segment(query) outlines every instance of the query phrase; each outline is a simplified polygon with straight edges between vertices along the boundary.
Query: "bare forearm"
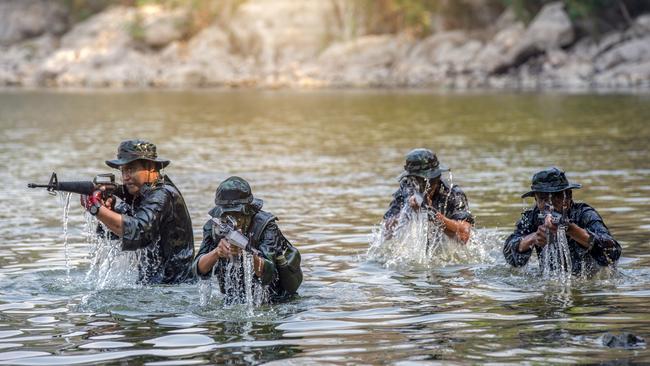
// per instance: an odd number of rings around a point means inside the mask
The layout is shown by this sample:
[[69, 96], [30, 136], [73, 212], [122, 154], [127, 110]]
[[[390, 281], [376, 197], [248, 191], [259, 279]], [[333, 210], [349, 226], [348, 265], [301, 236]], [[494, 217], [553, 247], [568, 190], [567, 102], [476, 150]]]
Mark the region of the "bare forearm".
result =
[[469, 239], [471, 226], [469, 222], [461, 220], [455, 220], [446, 218], [443, 218], [443, 222], [445, 226], [445, 234], [451, 237], [454, 237], [466, 244]]
[[124, 236], [123, 235], [123, 220], [122, 215], [111, 210], [105, 207], [100, 207], [100, 208], [96, 216], [98, 220], [104, 224], [109, 230], [120, 237]]
[[203, 275], [210, 273], [210, 272], [219, 259], [218, 255], [216, 251], [211, 251], [206, 254], [200, 257], [197, 266], [198, 272]]

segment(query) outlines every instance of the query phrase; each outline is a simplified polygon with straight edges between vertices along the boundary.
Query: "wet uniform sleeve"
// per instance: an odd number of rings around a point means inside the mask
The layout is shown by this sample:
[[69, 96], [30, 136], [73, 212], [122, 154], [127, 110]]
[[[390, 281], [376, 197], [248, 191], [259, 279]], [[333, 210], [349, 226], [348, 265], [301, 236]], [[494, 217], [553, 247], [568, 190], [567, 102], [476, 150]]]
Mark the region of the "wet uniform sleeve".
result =
[[[215, 242], [212, 236], [212, 227], [213, 225], [211, 220], [208, 220], [203, 227], [203, 239], [199, 250], [192, 264], [192, 271], [194, 275], [198, 278], [206, 279], [211, 276], [211, 271], [205, 274], [199, 273], [198, 267], [198, 263], [201, 257], [206, 254], [210, 252], [216, 248], [219, 242]], [[219, 265], [219, 261], [215, 264], [215, 265]]]
[[160, 229], [165, 212], [170, 209], [171, 199], [167, 192], [163, 189], [158, 189], [150, 193], [134, 211], [132, 215], [123, 214], [123, 227], [122, 250], [136, 250], [147, 246], [158, 241], [160, 237]]
[[519, 252], [518, 248], [520, 243], [523, 238], [536, 230], [533, 226], [533, 219], [532, 221], [533, 214], [532, 209], [523, 213], [521, 219], [517, 222], [515, 230], [506, 240], [503, 249], [503, 253], [506, 260], [511, 266], [520, 267], [528, 263], [533, 250], [532, 248], [525, 252]]
[[460, 188], [455, 186], [452, 190], [445, 215], [449, 218], [453, 220], [462, 221], [466, 221], [473, 225], [474, 223], [474, 218], [469, 209], [468, 201], [466, 195]]
[[260, 280], [263, 285], [267, 285], [271, 283], [277, 272], [277, 269], [275, 263], [275, 256], [282, 251], [282, 238], [279, 234], [279, 229], [275, 223], [269, 223], [267, 227], [264, 230], [260, 239], [258, 247], [259, 253], [264, 263], [264, 267], [262, 277]]
[[384, 220], [397, 216], [401, 210], [405, 202], [405, 197], [406, 195], [404, 189], [400, 188], [393, 194], [393, 199], [389, 206], [387, 211], [384, 216]]
[[261, 280], [263, 285], [269, 285], [275, 278], [279, 279], [281, 284], [283, 283], [286, 290], [291, 293], [297, 289], [302, 281], [302, 271], [300, 267], [300, 260], [294, 261], [289, 261], [287, 267], [282, 268], [278, 268], [275, 263], [276, 255], [283, 254], [288, 245], [289, 245], [276, 224], [272, 222], [266, 228], [263, 233], [258, 247], [264, 262], [264, 268]]
[[583, 228], [589, 233], [592, 246], [589, 253], [596, 261], [600, 266], [607, 266], [613, 264], [620, 258], [622, 250], [620, 245], [611, 235], [603, 220], [594, 208], [588, 207], [581, 215], [578, 225]]

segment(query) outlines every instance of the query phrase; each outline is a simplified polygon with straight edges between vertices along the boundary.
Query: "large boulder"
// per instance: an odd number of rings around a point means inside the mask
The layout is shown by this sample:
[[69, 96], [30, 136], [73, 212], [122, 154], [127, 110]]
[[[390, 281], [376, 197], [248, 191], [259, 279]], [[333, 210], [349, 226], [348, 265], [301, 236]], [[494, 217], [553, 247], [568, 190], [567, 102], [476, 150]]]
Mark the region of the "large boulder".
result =
[[550, 50], [561, 48], [569, 45], [574, 41], [575, 37], [573, 26], [562, 2], [553, 2], [544, 6], [536, 16], [526, 30], [524, 34], [517, 44], [505, 55], [500, 63], [493, 68], [493, 71], [497, 73], [503, 72], [512, 67], [516, 67], [527, 61], [531, 57], [544, 53]]
[[635, 63], [650, 60], [650, 35], [643, 38], [634, 39], [620, 43], [595, 59], [595, 65], [598, 71], [603, 71], [612, 68], [621, 64], [630, 63]]
[[489, 74], [494, 72], [501, 66], [510, 62], [509, 55], [513, 50], [513, 48], [519, 44], [525, 30], [524, 24], [520, 22], [515, 22], [499, 31], [490, 41], [486, 43], [478, 53], [473, 61], [472, 66], [475, 70]]
[[240, 56], [254, 61], [263, 74], [272, 74], [288, 65], [301, 63], [307, 60], [315, 58], [327, 45], [327, 41], [333, 38], [331, 25], [328, 21], [333, 11], [333, 3], [329, 1], [262, 0], [248, 0], [239, 6], [227, 26], [231, 52]]
[[31, 38], [45, 34], [56, 35], [60, 35], [66, 31], [68, 27], [68, 12], [65, 6], [59, 1], [47, 0], [4, 0], [0, 2], [0, 46], [6, 46]]
[[363, 36], [352, 41], [336, 43], [326, 49], [318, 58], [316, 62], [306, 67], [305, 76], [312, 80], [322, 80], [326, 85], [339, 86], [374, 86], [391, 84], [393, 70], [397, 61], [403, 58], [410, 45], [409, 40], [395, 36], [382, 35], [380, 36]]
[[245, 84], [251, 81], [252, 64], [236, 55], [229, 53], [229, 37], [218, 24], [214, 24], [201, 31], [186, 43], [178, 42], [173, 43], [162, 51], [160, 57], [160, 62], [164, 65], [154, 83], [158, 86], [180, 87], [187, 86], [216, 86]]
[[180, 8], [169, 11], [159, 6], [149, 5], [140, 9], [139, 16], [136, 20], [136, 23], [132, 25], [133, 29], [137, 29], [136, 36], [148, 46], [154, 48], [161, 48], [173, 42], [188, 36], [190, 30], [191, 20], [189, 11], [185, 8]]

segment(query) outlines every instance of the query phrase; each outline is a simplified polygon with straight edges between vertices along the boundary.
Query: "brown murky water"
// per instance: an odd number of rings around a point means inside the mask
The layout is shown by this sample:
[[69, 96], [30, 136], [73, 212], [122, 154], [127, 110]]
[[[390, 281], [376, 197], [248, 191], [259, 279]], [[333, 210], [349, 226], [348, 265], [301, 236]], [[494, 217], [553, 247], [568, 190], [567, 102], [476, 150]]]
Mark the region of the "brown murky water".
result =
[[[130, 362], [168, 365], [277, 362], [353, 364], [528, 363], [650, 362], [650, 353], [645, 345], [629, 350], [604, 348], [601, 337], [608, 332], [629, 332], [650, 339], [650, 254], [650, 95], [492, 94], [450, 94], [415, 92], [332, 91], [324, 92], [4, 92], [0, 93], [0, 175], [2, 198], [0, 211], [0, 363], [39, 365]], [[167, 171], [186, 197], [194, 224], [197, 245], [217, 184], [231, 174], [249, 179], [255, 194], [265, 200], [265, 208], [280, 217], [280, 228], [303, 252], [305, 279], [298, 299], [290, 303], [255, 309], [253, 314], [215, 302], [201, 307], [199, 285], [145, 287], [117, 286], [100, 289], [88, 278], [90, 245], [86, 242], [84, 213], [72, 196], [66, 252], [62, 227], [62, 199], [25, 188], [27, 182], [47, 180], [54, 169], [61, 179], [78, 179], [109, 171], [102, 161], [114, 156], [117, 143], [129, 137], [144, 137], [157, 143], [160, 155], [173, 160]], [[533, 270], [516, 271], [507, 267], [499, 250], [524, 205], [518, 196], [527, 189], [532, 173], [551, 164], [567, 170], [571, 179], [585, 186], [573, 196], [596, 207], [624, 249], [616, 274], [576, 280], [567, 286], [538, 281]], [[453, 182], [464, 187], [477, 220], [477, 241], [467, 259], [425, 268], [404, 266], [387, 268], [366, 258], [369, 236], [386, 209], [407, 151], [420, 146], [434, 149], [443, 163], [453, 168]]]

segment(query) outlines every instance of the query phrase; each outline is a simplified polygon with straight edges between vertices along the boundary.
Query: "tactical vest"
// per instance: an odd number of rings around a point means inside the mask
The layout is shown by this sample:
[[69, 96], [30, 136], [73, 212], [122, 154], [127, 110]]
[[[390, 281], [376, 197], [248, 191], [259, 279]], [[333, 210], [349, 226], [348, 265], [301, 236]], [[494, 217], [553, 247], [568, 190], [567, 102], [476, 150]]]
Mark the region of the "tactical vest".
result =
[[277, 219], [273, 214], [260, 210], [252, 217], [249, 230], [249, 238], [251, 246], [252, 247], [257, 249], [259, 243], [263, 232], [269, 224]]

